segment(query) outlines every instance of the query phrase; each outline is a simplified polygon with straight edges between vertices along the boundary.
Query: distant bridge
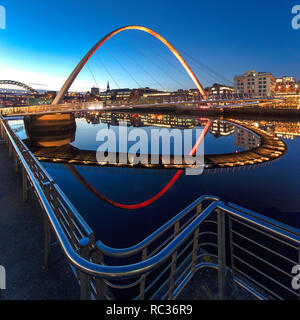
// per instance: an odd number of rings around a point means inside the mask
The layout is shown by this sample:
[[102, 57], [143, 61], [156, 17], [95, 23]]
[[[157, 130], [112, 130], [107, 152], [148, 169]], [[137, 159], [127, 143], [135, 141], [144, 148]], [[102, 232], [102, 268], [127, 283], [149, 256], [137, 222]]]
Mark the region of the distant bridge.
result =
[[12, 85], [29, 91], [34, 94], [38, 93], [37, 92], [36, 90], [29, 86], [21, 82], [10, 80], [0, 80], [0, 85]]

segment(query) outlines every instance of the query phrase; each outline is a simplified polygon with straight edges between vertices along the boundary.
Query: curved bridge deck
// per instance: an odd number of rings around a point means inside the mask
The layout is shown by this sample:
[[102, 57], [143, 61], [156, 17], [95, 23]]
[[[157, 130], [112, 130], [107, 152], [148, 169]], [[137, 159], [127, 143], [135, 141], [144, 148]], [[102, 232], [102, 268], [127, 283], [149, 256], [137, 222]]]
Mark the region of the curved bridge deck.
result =
[[[189, 161], [193, 157], [189, 156], [184, 159], [182, 164], [176, 164], [174, 157], [170, 156], [170, 160], [166, 165], [166, 158], [163, 156], [159, 156], [159, 163], [155, 164], [151, 164], [150, 156], [146, 162], [133, 165], [133, 161], [134, 155], [130, 155], [126, 158], [132, 160], [125, 163], [118, 160], [120, 159], [124, 159], [124, 155], [116, 153], [108, 161], [98, 162], [96, 156], [96, 151], [92, 150], [81, 150], [71, 145], [66, 145], [61, 147], [45, 148], [32, 148], [33, 153], [38, 160], [42, 162], [48, 162], [74, 165], [97, 166], [112, 166], [125, 167], [148, 168], [159, 168], [182, 169], [195, 167], [196, 165]], [[259, 147], [250, 150], [237, 153], [219, 154], [204, 155], [204, 169], [226, 168], [260, 164], [278, 159], [286, 152], [287, 148], [284, 142], [268, 133], [250, 125], [245, 126], [245, 124], [237, 120], [228, 119], [232, 124], [241, 125], [261, 137], [261, 143]], [[115, 161], [111, 160], [115, 157]]]

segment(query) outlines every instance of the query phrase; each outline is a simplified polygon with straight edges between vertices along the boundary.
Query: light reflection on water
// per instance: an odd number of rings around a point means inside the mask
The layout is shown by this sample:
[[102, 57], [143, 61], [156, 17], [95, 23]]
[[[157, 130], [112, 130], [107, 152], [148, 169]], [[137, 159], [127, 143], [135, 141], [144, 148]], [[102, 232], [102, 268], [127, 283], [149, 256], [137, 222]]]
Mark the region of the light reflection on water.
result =
[[[204, 194], [210, 194], [220, 196], [224, 202], [233, 202], [294, 226], [300, 227], [300, 218], [298, 218], [300, 203], [298, 192], [300, 186], [299, 147], [300, 123], [256, 121], [255, 126], [278, 136], [287, 144], [288, 150], [284, 157], [260, 167], [251, 167], [208, 171], [199, 176], [188, 176], [183, 174], [180, 178], [164, 196], [149, 206], [138, 210], [126, 210], [115, 207], [96, 197], [74, 178], [64, 165], [47, 163], [43, 164], [73, 203], [95, 232], [97, 237], [109, 245], [117, 247], [124, 247], [130, 245], [143, 238], [165, 222], [198, 197]], [[177, 170], [143, 169], [108, 167], [94, 167], [76, 166], [77, 169], [91, 185], [105, 196], [116, 202], [130, 204], [144, 201], [150, 198], [166, 185]], [[255, 138], [242, 130], [221, 121], [214, 121], [210, 132], [205, 139], [205, 153], [230, 153], [250, 149], [258, 142]], [[118, 116], [106, 116], [101, 122], [97, 116], [90, 114], [85, 117], [76, 118], [76, 135], [72, 145], [78, 148], [88, 150], [96, 150], [99, 144], [94, 137], [100, 128], [116, 127], [118, 120]], [[191, 120], [187, 119], [179, 120], [173, 117], [164, 119], [146, 119], [134, 119], [129, 128], [145, 126], [148, 131], [152, 124], [152, 120], [162, 126], [166, 123], [171, 123], [173, 127], [187, 128], [202, 128], [206, 120]], [[23, 126], [17, 123], [13, 125], [21, 138], [26, 138]]]

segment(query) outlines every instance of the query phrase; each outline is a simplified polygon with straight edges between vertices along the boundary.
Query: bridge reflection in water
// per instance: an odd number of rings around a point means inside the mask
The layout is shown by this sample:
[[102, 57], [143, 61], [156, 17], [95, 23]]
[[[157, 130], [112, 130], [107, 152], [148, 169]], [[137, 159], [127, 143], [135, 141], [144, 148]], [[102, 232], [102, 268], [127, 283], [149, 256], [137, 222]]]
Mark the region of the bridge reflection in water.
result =
[[[133, 165], [133, 160], [136, 155], [126, 155], [127, 163], [118, 161], [124, 159], [124, 155], [117, 152], [114, 154], [115, 162], [110, 161], [114, 158], [98, 163], [95, 150], [85, 150], [77, 148], [71, 144], [75, 138], [76, 127], [75, 114], [71, 114], [55, 114], [39, 116], [28, 116], [24, 118], [25, 127], [28, 138], [26, 142], [38, 160], [42, 162], [65, 164], [69, 172], [87, 189], [99, 198], [114, 206], [124, 209], [131, 210], [139, 209], [150, 205], [163, 196], [176, 182], [184, 172], [185, 168], [196, 167], [190, 162], [190, 158], [185, 158], [189, 160], [180, 164], [175, 163], [175, 157], [171, 156], [166, 164], [164, 155], [160, 155], [158, 164], [151, 164], [151, 155], [148, 156], [148, 162]], [[246, 124], [241, 121], [231, 119], [224, 121], [194, 118], [182, 118], [171, 115], [136, 114], [103, 112], [104, 113], [90, 113], [84, 114], [87, 121], [96, 124], [101, 121], [109, 125], [118, 125], [122, 120], [135, 127], [153, 126], [173, 128], [190, 129], [196, 126], [204, 126], [204, 129], [190, 153], [190, 157], [194, 155], [197, 148], [202, 142], [209, 131], [216, 136], [223, 135], [229, 135], [235, 132], [235, 128], [242, 130], [244, 137], [246, 131], [255, 141], [254, 147], [247, 147], [248, 140], [244, 146], [247, 150], [239, 152], [220, 154], [204, 154], [204, 167], [205, 173], [222, 169], [229, 168], [256, 166], [267, 163], [280, 157], [286, 152], [286, 146], [281, 140], [269, 133], [250, 124]], [[98, 191], [84, 178], [76, 168], [76, 165], [85, 166], [105, 166], [174, 169], [178, 169], [165, 186], [157, 193], [145, 201], [133, 204], [125, 204], [113, 201]], [[78, 113], [76, 117], [82, 117], [83, 113]]]
[[[85, 150], [77, 148], [71, 144], [75, 140], [76, 128], [75, 116], [79, 117], [84, 115], [71, 113], [67, 114], [57, 114], [37, 116], [28, 116], [24, 117], [24, 122], [26, 131], [28, 138], [26, 142], [40, 162], [49, 162], [66, 164], [71, 165], [96, 166], [116, 166], [133, 167], [132, 159], [135, 155], [129, 155], [127, 163], [120, 162], [119, 159], [124, 159], [123, 153], [115, 152], [115, 162], [105, 160], [98, 162], [96, 158], [96, 150]], [[256, 146], [248, 150], [223, 154], [204, 154], [204, 170], [220, 168], [230, 168], [255, 165], [264, 163], [275, 160], [283, 155], [286, 151], [286, 146], [284, 142], [270, 133], [257, 127], [249, 122], [233, 119], [222, 120], [223, 125], [238, 127], [259, 138]], [[154, 126], [172, 128], [190, 129], [196, 126], [206, 126], [209, 120], [196, 117], [176, 117], [173, 115], [157, 115], [147, 114], [142, 116], [140, 115], [125, 113], [100, 112], [96, 113], [86, 113], [87, 120], [95, 124], [101, 122], [110, 125], [116, 125], [121, 121], [126, 121], [133, 127]], [[150, 154], [147, 164], [139, 163], [135, 167], [152, 168], [170, 168], [182, 169], [192, 167], [196, 166], [183, 159], [183, 164], [176, 164], [174, 160], [174, 156], [170, 155], [170, 162], [166, 163], [164, 156], [160, 154], [158, 164], [151, 164]], [[222, 133], [227, 136], [228, 132]]]

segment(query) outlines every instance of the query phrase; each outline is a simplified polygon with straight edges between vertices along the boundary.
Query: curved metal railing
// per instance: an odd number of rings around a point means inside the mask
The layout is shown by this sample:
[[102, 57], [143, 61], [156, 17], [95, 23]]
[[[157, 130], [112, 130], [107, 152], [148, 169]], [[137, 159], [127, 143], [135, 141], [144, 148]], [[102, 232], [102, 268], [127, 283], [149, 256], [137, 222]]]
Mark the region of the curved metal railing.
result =
[[[102, 251], [102, 253], [109, 256], [120, 257], [126, 257], [137, 253], [148, 247], [164, 233], [173, 227], [177, 223], [181, 221], [184, 217], [194, 209], [199, 206], [199, 210], [204, 201], [210, 200], [215, 202], [221, 200], [217, 196], [205, 195], [199, 198], [192, 203], [178, 214], [172, 218], [150, 235], [139, 243], [131, 247], [122, 249], [118, 249], [110, 247], [106, 245], [102, 242], [98, 240], [97, 245], [98, 249]], [[188, 221], [189, 223], [194, 217], [192, 216]], [[187, 225], [187, 223], [180, 228], [182, 229]]]

